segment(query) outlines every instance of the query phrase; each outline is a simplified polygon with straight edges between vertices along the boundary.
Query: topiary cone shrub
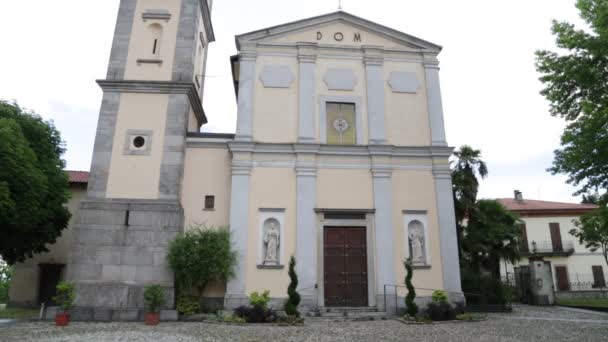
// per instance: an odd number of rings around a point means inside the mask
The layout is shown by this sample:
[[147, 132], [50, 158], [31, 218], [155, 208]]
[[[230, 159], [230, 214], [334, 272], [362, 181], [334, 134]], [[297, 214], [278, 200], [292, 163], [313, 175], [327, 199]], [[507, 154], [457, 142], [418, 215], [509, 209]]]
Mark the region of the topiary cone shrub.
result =
[[288, 299], [285, 304], [284, 308], [287, 314], [287, 315], [299, 317], [299, 313], [297, 309], [300, 302], [301, 298], [297, 290], [298, 282], [298, 278], [295, 269], [296, 264], [295, 257], [291, 256], [289, 264], [289, 271], [290, 283], [288, 287]]
[[408, 292], [405, 299], [406, 311], [409, 316], [414, 317], [418, 312], [418, 307], [415, 301], [416, 294], [415, 289], [412, 283], [413, 271], [412, 263], [411, 258], [409, 258], [403, 262], [406, 270], [405, 284]]

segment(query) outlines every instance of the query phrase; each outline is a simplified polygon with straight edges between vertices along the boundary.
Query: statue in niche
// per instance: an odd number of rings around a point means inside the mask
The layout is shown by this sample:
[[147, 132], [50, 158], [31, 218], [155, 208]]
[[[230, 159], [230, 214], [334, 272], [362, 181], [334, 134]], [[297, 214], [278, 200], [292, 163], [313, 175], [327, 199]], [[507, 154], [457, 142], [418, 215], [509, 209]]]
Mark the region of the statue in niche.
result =
[[279, 265], [279, 261], [280, 233], [280, 224], [276, 219], [272, 218], [265, 221], [264, 226], [264, 231], [263, 240], [265, 247], [264, 259], [263, 264], [266, 265]]
[[415, 220], [410, 222], [408, 226], [408, 235], [410, 247], [410, 256], [414, 264], [426, 264], [425, 255], [425, 241], [423, 224], [419, 221]]

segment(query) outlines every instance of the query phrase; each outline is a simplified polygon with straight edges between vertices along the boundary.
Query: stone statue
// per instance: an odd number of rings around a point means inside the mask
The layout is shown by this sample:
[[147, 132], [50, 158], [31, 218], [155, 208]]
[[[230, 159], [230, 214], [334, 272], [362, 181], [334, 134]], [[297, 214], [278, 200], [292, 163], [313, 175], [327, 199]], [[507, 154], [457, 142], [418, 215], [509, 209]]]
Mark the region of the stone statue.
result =
[[278, 265], [279, 263], [278, 254], [279, 256], [280, 236], [279, 223], [274, 219], [270, 219], [266, 221], [265, 227], [266, 226], [263, 239], [265, 246], [265, 254], [263, 264], [266, 265]]
[[413, 263], [424, 264], [425, 262], [424, 243], [424, 235], [422, 223], [418, 221], [412, 221], [409, 225], [408, 229], [409, 233], [408, 235], [410, 243], [410, 254]]

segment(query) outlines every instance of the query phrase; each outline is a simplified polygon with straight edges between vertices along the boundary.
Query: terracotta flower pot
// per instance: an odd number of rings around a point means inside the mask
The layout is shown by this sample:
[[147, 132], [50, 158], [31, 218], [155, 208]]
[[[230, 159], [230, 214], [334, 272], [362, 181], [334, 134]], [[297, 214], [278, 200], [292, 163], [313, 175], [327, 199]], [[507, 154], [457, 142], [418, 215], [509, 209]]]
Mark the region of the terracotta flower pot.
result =
[[69, 313], [57, 313], [55, 317], [55, 320], [56, 326], [67, 326], [69, 325], [70, 315]]
[[158, 313], [145, 313], [145, 324], [147, 325], [154, 326], [159, 324], [160, 318], [160, 314]]

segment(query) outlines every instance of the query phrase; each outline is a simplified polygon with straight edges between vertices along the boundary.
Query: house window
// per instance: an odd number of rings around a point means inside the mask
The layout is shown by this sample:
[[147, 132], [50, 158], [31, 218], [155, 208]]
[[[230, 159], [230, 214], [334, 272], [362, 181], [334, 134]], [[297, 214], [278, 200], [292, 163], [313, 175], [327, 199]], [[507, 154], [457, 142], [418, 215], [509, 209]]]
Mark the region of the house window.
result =
[[327, 107], [326, 112], [327, 144], [340, 145], [352, 145], [356, 144], [356, 126], [355, 103], [349, 103], [327, 102], [326, 105]]
[[205, 205], [204, 209], [207, 210], [212, 210], [214, 209], [215, 201], [215, 196], [213, 196], [207, 195], [209, 196], [205, 196], [205, 200], [204, 205]]

